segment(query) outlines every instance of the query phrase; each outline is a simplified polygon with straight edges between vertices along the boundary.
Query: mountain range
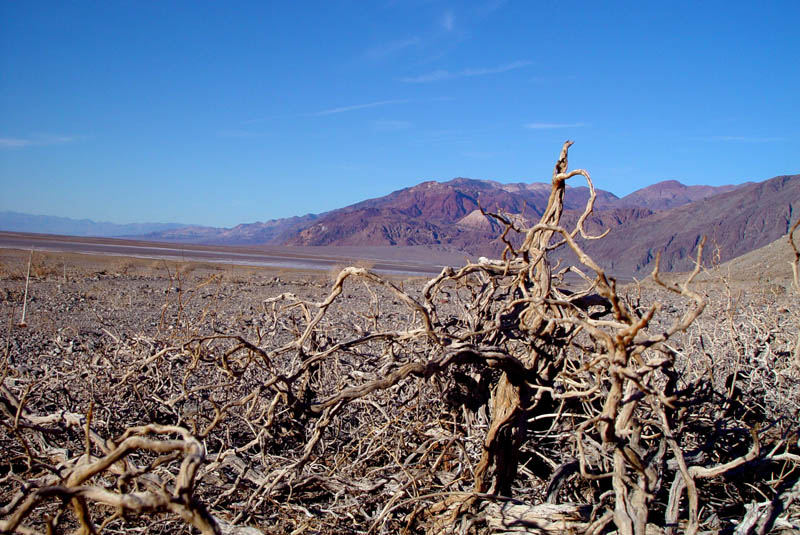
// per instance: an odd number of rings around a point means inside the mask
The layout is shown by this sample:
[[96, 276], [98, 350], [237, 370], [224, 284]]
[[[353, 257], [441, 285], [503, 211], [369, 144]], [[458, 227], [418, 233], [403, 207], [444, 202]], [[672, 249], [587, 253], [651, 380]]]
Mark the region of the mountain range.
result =
[[[547, 183], [505, 183], [465, 178], [458, 178], [445, 182], [429, 181], [329, 212], [239, 225], [232, 228], [220, 228], [171, 224], [139, 231], [123, 226], [115, 235], [155, 241], [221, 245], [354, 246], [392, 246], [435, 245], [463, 251], [472, 256], [497, 254], [504, 248], [498, 237], [503, 229], [498, 222], [481, 214], [480, 207], [490, 211], [500, 211], [522, 222], [535, 222], [546, 207], [550, 189]], [[661, 253], [662, 269], [680, 271], [691, 269], [693, 253], [702, 236], [708, 236], [705, 257], [706, 262], [723, 262], [763, 246], [784, 235], [800, 211], [800, 175], [785, 175], [761, 182], [722, 186], [687, 186], [673, 180], [656, 183], [621, 198], [607, 191], [596, 190], [595, 211], [586, 222], [585, 228], [595, 234], [609, 228], [609, 233], [603, 240], [583, 242], [585, 250], [617, 277], [641, 277], [651, 272], [656, 254]], [[577, 220], [589, 196], [588, 187], [567, 187], [563, 222], [567, 225]], [[0, 228], [8, 229], [0, 212]], [[72, 232], [47, 230], [54, 233], [76, 234]]]
[[611, 229], [607, 238], [587, 243], [584, 249], [613, 274], [632, 276], [645, 275], [652, 271], [656, 254], [661, 253], [661, 268], [667, 271], [690, 271], [693, 267], [695, 249], [704, 235], [707, 239], [703, 257], [705, 265], [721, 263], [762, 247], [785, 235], [800, 213], [800, 175], [784, 175], [758, 183], [751, 183], [666, 210], [655, 211], [650, 215], [637, 220], [628, 220]]
[[177, 223], [143, 223], [121, 224], [106, 222], [97, 222], [87, 219], [75, 219], [63, 217], [29, 214], [11, 211], [0, 211], [0, 229], [5, 231], [50, 234], [56, 234], [85, 237], [109, 237], [130, 236], [162, 232], [185, 227], [185, 224]]

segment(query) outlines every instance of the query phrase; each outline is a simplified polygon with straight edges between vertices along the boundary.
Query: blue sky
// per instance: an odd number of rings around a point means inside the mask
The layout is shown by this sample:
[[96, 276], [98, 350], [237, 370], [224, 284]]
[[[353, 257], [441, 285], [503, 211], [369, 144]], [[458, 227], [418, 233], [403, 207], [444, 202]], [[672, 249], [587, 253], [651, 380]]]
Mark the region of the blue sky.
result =
[[0, 209], [118, 222], [180, 222], [222, 226], [329, 210], [428, 180], [446, 180], [459, 176], [503, 181], [546, 181], [563, 140], [574, 139], [570, 164], [590, 170], [597, 186], [621, 195], [666, 178], [690, 184], [727, 184], [800, 172], [800, 2], [583, 2], [391, 0], [387, 1], [255, 2], [49, 2], [0, 0]]

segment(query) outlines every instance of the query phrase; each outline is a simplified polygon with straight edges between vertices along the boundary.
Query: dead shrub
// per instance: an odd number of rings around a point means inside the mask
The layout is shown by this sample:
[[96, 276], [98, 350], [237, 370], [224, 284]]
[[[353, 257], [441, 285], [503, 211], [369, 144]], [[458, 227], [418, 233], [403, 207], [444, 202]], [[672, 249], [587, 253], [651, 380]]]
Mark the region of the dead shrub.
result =
[[[283, 532], [548, 533], [632, 534], [713, 531], [765, 533], [773, 528], [798, 526], [800, 456], [796, 415], [782, 405], [794, 387], [790, 385], [772, 400], [759, 390], [777, 385], [767, 376], [778, 367], [795, 380], [786, 362], [788, 337], [774, 333], [785, 324], [758, 323], [744, 307], [725, 308], [730, 324], [715, 320], [697, 332], [709, 299], [691, 285], [699, 270], [668, 284], [654, 271], [653, 286], [625, 293], [580, 246], [593, 238], [582, 227], [595, 202], [593, 183], [585, 170], [567, 170], [568, 141], [555, 164], [549, 203], [539, 222], [531, 226], [498, 214], [488, 214], [505, 226], [503, 258], [444, 270], [421, 288], [401, 287], [361, 266], [339, 269], [328, 294], [318, 301], [287, 293], [272, 295], [240, 331], [194, 328], [203, 322], [179, 315], [161, 320], [181, 328], [153, 339], [118, 340], [111, 356], [91, 361], [81, 370], [43, 370], [40, 377], [5, 374], [1, 389], [3, 468], [2, 529], [45, 531], [72, 524], [86, 532], [127, 529], [181, 531], [244, 533], [247, 525]], [[583, 176], [591, 194], [585, 210], [572, 229], [560, 226], [566, 182]], [[574, 266], [554, 266], [549, 258], [558, 248], [570, 248], [580, 261]], [[82, 411], [59, 409], [55, 390], [81, 397]], [[179, 310], [184, 286], [164, 306]], [[710, 352], [710, 343], [724, 338], [730, 343]], [[92, 373], [92, 391], [79, 388]]]
[[48, 256], [42, 253], [34, 253], [32, 257], [31, 272], [31, 277], [38, 279], [46, 279], [50, 278], [61, 277], [63, 272], [63, 262], [59, 262], [55, 259]]

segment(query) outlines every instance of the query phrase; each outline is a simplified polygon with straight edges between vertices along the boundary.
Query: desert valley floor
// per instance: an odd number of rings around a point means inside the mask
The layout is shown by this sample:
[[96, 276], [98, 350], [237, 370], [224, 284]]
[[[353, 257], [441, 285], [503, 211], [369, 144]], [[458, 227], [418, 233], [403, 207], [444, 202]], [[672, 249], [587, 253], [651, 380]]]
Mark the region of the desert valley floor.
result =
[[[105, 441], [148, 425], [177, 426], [201, 437], [206, 457], [197, 475], [196, 498], [216, 518], [225, 534], [419, 532], [430, 530], [430, 511], [441, 497], [468, 488], [488, 425], [487, 410], [473, 399], [487, 394], [487, 374], [469, 366], [443, 377], [413, 380], [349, 404], [363, 412], [344, 412], [316, 443], [312, 422], [288, 409], [251, 368], [264, 354], [297, 334], [314, 308], [290, 303], [322, 303], [329, 296], [343, 259], [326, 259], [325, 269], [308, 270], [209, 262], [37, 250], [33, 254], [24, 328], [20, 326], [30, 250], [0, 248], [0, 375], [4, 394], [21, 403], [15, 411], [6, 399], [0, 441], [0, 519], [50, 472], [90, 450], [94, 460], [114, 445]], [[735, 426], [764, 421], [762, 441], [789, 460], [797, 457], [800, 372], [793, 355], [800, 318], [800, 302], [792, 292], [788, 265], [767, 270], [745, 264], [736, 269], [709, 271], [694, 285], [709, 302], [706, 311], [674, 346], [680, 373], [706, 375], [708, 392], [724, 392], [732, 376], [739, 398], [730, 397], [724, 421], [732, 428], [717, 429], [724, 452], [715, 463], [747, 452], [747, 433]], [[326, 334], [313, 342], [323, 353], [339, 342], [410, 321], [408, 306], [387, 287], [360, 280], [348, 280], [327, 317]], [[755, 481], [740, 474], [705, 484], [702, 520], [710, 531], [725, 532], [755, 504], [767, 503], [797, 480], [795, 464], [775, 461], [766, 468], [752, 469]], [[558, 435], [548, 436], [543, 430], [536, 448], [524, 446], [525, 459], [514, 486], [515, 503], [546, 505], [548, 480], [561, 461], [572, 455]], [[313, 378], [333, 394], [382, 376], [376, 357], [344, 348], [331, 369], [318, 368]], [[177, 515], [116, 515], [110, 506], [94, 511], [96, 522], [105, 522], [104, 533], [172, 533], [187, 529]], [[653, 329], [665, 328], [687, 305], [685, 300], [646, 282], [623, 289], [627, 299], [663, 303]], [[150, 473], [177, 473], [178, 451], [159, 456], [144, 450], [130, 458], [128, 477], [143, 491]], [[573, 483], [562, 498], [574, 514], [591, 514], [591, 503], [602, 503], [603, 486]], [[397, 274], [413, 263], [386, 263], [389, 280], [413, 298], [420, 298], [428, 275]], [[24, 522], [41, 530], [58, 510], [57, 503], [43, 503]], [[777, 515], [777, 528], [794, 529], [800, 520], [800, 503]], [[458, 314], [461, 296], [458, 290], [435, 297], [442, 310]], [[506, 532], [492, 528], [493, 511], [485, 510], [480, 532]], [[113, 492], [112, 480], [98, 476], [96, 486]], [[314, 443], [313, 456], [303, 461], [304, 444]], [[284, 482], [278, 476], [296, 468], [296, 474]], [[38, 473], [35, 482], [26, 482], [23, 473]], [[15, 426], [13, 421], [32, 422], [30, 428]], [[351, 359], [365, 359], [363, 369]]]

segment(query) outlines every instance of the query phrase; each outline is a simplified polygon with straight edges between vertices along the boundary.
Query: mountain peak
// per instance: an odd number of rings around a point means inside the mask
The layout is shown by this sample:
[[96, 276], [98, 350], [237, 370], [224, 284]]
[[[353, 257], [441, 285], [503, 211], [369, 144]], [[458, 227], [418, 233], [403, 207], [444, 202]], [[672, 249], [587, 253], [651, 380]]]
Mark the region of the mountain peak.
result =
[[[663, 189], [670, 188], [677, 188], [681, 189], [689, 187], [687, 186], [677, 180], [673, 179], [667, 179], [669, 180], [664, 180], [656, 183], [648, 187], [651, 188], [659, 188]], [[647, 189], [646, 187], [642, 189]]]
[[636, 191], [622, 198], [621, 203], [627, 206], [642, 206], [654, 210], [660, 210], [669, 209], [739, 188], [742, 185], [708, 186], [687, 186], [676, 180], [670, 179], [646, 187]]

